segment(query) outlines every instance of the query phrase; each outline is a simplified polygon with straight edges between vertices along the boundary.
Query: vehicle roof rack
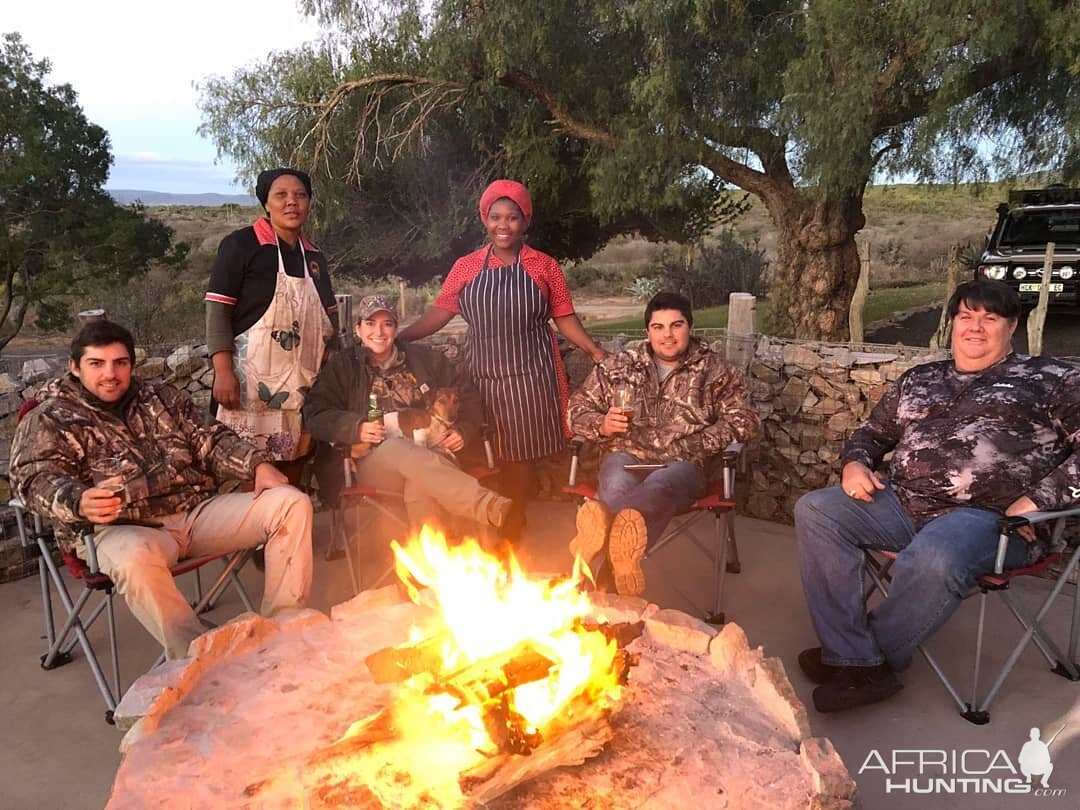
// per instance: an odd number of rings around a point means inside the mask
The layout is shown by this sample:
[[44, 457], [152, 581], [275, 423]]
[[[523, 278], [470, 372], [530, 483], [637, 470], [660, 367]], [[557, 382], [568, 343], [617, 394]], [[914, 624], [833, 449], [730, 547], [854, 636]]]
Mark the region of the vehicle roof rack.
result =
[[1080, 204], [1080, 188], [1074, 188], [1063, 185], [1053, 185], [1043, 189], [1031, 190], [1014, 189], [1008, 193], [1008, 200], [1010, 208], [1040, 205]]

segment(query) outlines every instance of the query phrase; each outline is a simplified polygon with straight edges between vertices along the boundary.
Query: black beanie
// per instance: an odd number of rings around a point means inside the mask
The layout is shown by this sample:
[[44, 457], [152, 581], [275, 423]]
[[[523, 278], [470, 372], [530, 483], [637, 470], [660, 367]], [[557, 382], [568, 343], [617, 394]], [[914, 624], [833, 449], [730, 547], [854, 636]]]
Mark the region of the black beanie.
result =
[[261, 172], [257, 179], [255, 195], [264, 208], [267, 202], [270, 188], [274, 181], [282, 176], [289, 175], [295, 176], [304, 186], [309, 196], [312, 196], [312, 186], [310, 177], [307, 173], [297, 169], [282, 167]]

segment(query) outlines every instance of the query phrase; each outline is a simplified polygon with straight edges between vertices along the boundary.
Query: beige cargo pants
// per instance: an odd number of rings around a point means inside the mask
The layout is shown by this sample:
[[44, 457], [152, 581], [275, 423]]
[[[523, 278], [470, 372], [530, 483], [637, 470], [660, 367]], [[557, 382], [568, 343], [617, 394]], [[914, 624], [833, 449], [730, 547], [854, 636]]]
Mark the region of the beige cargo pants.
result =
[[303, 607], [310, 592], [312, 573], [312, 504], [307, 496], [292, 486], [283, 486], [265, 490], [256, 497], [251, 492], [213, 496], [186, 513], [159, 517], [161, 529], [133, 526], [98, 526], [95, 535], [100, 569], [112, 579], [134, 615], [162, 645], [169, 659], [186, 657], [190, 642], [205, 630], [170, 574], [170, 567], [187, 558], [234, 551], [265, 544], [265, 584], [260, 613], [269, 617], [281, 609]]
[[440, 520], [443, 512], [475, 521], [483, 526], [491, 525], [493, 516], [501, 511], [502, 496], [483, 486], [474, 478], [460, 469], [446, 456], [402, 438], [391, 438], [374, 447], [369, 455], [356, 464], [356, 483], [401, 494], [411, 526], [415, 529], [430, 519]]

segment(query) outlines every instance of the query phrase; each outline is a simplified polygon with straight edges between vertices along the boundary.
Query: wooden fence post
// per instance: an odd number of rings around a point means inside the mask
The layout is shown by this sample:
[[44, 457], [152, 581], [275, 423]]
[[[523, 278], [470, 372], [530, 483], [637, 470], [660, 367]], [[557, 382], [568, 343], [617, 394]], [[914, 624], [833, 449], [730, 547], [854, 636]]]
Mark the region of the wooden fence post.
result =
[[1028, 354], [1032, 356], [1042, 355], [1043, 345], [1043, 334], [1049, 300], [1049, 291], [1052, 278], [1053, 261], [1056, 243], [1048, 242], [1046, 246], [1046, 250], [1039, 293], [1038, 303], [1034, 310], [1029, 314], [1027, 323], [1028, 339]]
[[949, 247], [947, 262], [946, 289], [937, 330], [931, 338], [929, 345], [930, 348], [944, 349], [950, 347], [952, 322], [948, 315], [947, 306], [958, 284], [960, 267], [960, 258], [961, 244], [955, 244]]
[[865, 240], [859, 244], [860, 270], [858, 279], [849, 308], [849, 339], [852, 344], [862, 343], [864, 339], [864, 330], [863, 311], [868, 294], [870, 267], [870, 247], [869, 240]]
[[81, 327], [91, 322], [108, 320], [105, 309], [90, 309], [79, 312], [77, 315]]
[[727, 328], [726, 354], [728, 361], [743, 368], [747, 368], [754, 352], [753, 337], [756, 331], [756, 296], [742, 292], [731, 292], [729, 296], [729, 306]]
[[340, 338], [343, 346], [348, 346], [352, 345], [354, 332], [354, 324], [352, 310], [352, 296], [347, 294], [336, 294], [335, 297], [338, 308], [338, 329]]

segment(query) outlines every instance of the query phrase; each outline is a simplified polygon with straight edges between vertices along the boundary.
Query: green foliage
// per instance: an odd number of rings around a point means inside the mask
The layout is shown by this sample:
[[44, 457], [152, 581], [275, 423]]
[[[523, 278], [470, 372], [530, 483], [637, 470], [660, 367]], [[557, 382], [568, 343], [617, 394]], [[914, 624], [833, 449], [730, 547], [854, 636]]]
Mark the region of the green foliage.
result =
[[344, 0], [305, 0], [327, 31], [323, 42], [205, 86], [206, 131], [251, 174], [272, 159], [318, 160], [322, 186], [347, 188], [335, 194], [357, 226], [340, 247], [385, 237], [406, 265], [434, 256], [440, 245], [475, 243], [478, 236], [470, 207], [478, 189], [495, 174], [509, 174], [527, 181], [537, 198], [534, 242], [561, 257], [586, 256], [611, 235], [636, 229], [653, 238], [684, 242], [698, 240], [723, 211], [724, 183], [740, 187], [764, 202], [781, 234], [773, 292], [784, 328], [807, 337], [845, 337], [846, 301], [859, 271], [853, 238], [863, 225], [862, 196], [869, 180], [905, 174], [951, 181], [1042, 168], [1080, 177], [1080, 8], [1074, 0], [814, 0], [638, 0], [553, 0], [525, 3], [437, 2], [430, 6], [409, 0], [374, 5]]
[[86, 120], [70, 85], [47, 85], [48, 61], [35, 61], [17, 33], [0, 37], [0, 229], [0, 349], [22, 328], [27, 312], [34, 306], [41, 326], [54, 328], [62, 324], [66, 298], [80, 294], [89, 282], [119, 284], [146, 271], [154, 261], [183, 262], [187, 246], [171, 247], [171, 231], [159, 222], [147, 219], [141, 206], [118, 207], [102, 189], [111, 161], [107, 133]]
[[745, 292], [757, 295], [765, 294], [769, 262], [759, 243], [747, 244], [738, 239], [728, 228], [717, 233], [714, 239], [700, 246], [667, 251], [660, 257], [662, 288], [677, 291], [688, 297], [695, 308], [725, 304], [731, 292]]

